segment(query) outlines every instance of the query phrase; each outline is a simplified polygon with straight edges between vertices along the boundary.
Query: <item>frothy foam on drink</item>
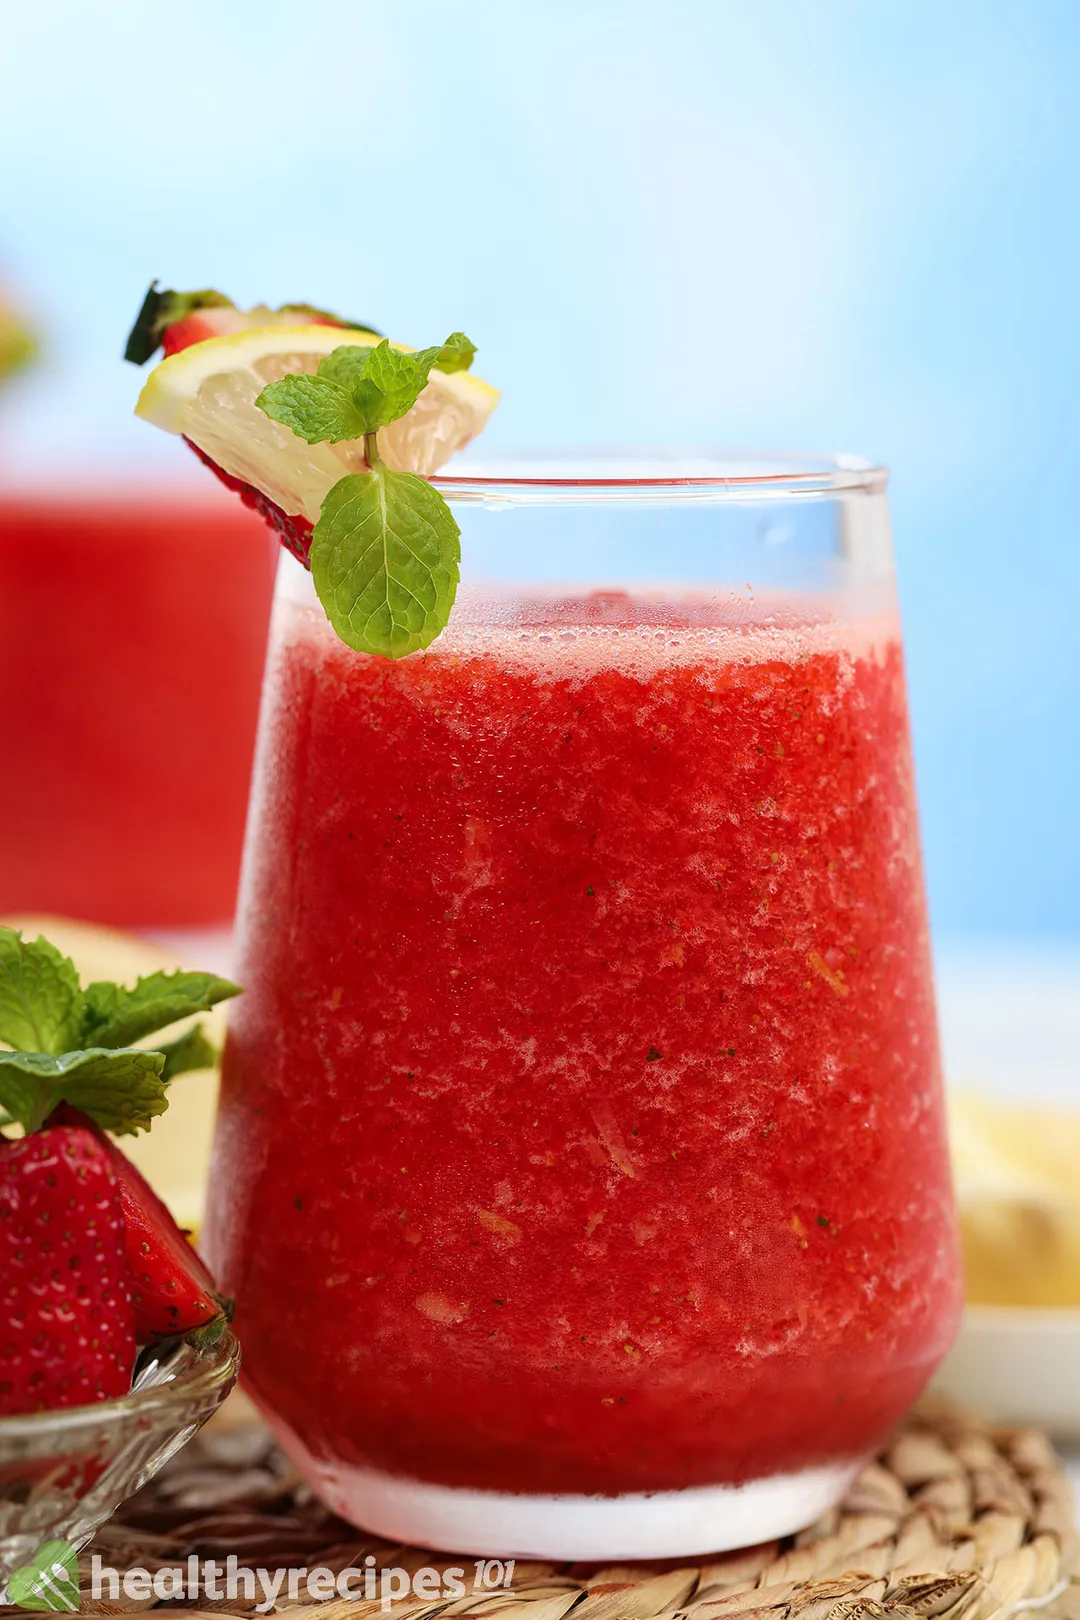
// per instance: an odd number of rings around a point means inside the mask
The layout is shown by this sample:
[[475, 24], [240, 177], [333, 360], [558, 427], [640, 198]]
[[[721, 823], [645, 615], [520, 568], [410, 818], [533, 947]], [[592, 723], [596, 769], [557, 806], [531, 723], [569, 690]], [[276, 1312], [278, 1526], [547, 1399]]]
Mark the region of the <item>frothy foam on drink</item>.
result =
[[[877, 612], [854, 616], [796, 600], [651, 591], [637, 594], [622, 591], [530, 596], [462, 588], [449, 626], [428, 650], [412, 657], [423, 661], [490, 659], [540, 680], [584, 680], [601, 671], [617, 671], [631, 678], [650, 680], [665, 668], [782, 662], [795, 664], [819, 653], [842, 652], [852, 658], [877, 657], [900, 636], [897, 614]], [[326, 621], [306, 575], [290, 596], [291, 636], [301, 635], [343, 649]]]

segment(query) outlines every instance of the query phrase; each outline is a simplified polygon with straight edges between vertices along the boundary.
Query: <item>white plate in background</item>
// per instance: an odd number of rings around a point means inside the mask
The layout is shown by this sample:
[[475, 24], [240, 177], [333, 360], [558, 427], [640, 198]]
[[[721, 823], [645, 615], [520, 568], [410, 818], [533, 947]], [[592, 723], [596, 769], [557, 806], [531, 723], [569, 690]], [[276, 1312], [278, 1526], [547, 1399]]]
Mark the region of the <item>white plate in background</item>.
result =
[[968, 1305], [958, 1340], [935, 1380], [935, 1387], [965, 1405], [993, 1419], [1043, 1427], [1056, 1439], [1080, 1443], [1080, 1309], [1038, 1309], [1026, 1307]]

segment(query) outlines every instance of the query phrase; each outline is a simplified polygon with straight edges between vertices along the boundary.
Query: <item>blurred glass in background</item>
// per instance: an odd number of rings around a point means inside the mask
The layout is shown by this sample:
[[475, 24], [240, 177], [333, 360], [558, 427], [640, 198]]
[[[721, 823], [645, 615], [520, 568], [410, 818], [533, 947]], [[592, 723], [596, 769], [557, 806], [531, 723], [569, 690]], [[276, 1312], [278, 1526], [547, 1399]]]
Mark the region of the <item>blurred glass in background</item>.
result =
[[0, 804], [0, 912], [43, 911], [132, 927], [174, 929], [229, 923], [235, 900], [276, 550], [265, 524], [223, 491], [175, 489], [165, 480], [142, 487], [117, 475], [110, 484], [47, 482], [33, 492], [0, 489], [0, 736], [6, 769]]

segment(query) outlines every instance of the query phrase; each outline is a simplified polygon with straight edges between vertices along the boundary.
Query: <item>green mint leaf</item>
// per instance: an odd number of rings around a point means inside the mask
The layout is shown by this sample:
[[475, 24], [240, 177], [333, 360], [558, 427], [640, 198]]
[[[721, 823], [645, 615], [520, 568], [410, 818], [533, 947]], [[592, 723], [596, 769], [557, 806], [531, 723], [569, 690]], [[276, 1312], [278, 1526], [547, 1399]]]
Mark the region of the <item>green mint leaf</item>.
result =
[[213, 288], [180, 293], [170, 290], [159, 290], [156, 279], [150, 286], [127, 339], [124, 354], [124, 359], [138, 365], [145, 364], [159, 348], [166, 328], [200, 308], [233, 306], [233, 301]]
[[142, 1129], [149, 1129], [153, 1118], [166, 1110], [167, 1098], [161, 1075], [165, 1061], [163, 1053], [133, 1049], [105, 1050], [100, 1048], [71, 1052], [58, 1056], [41, 1052], [0, 1053], [0, 1105], [29, 1132], [37, 1129], [60, 1102], [66, 1101], [115, 1134], [133, 1134]]
[[197, 1024], [172, 1042], [161, 1044], [158, 1049], [164, 1056], [165, 1061], [161, 1076], [164, 1083], [168, 1084], [179, 1074], [209, 1069], [215, 1066], [218, 1058], [217, 1048], [206, 1036], [201, 1025]]
[[366, 332], [378, 337], [382, 336], [381, 332], [369, 324], [348, 320], [334, 313], [303, 302], [294, 302], [280, 305], [279, 312], [299, 313], [309, 317], [312, 322], [339, 325], [345, 329]]
[[215, 1005], [240, 993], [238, 985], [210, 973], [179, 970], [174, 972], [159, 971], [139, 979], [131, 989], [107, 982], [90, 984], [85, 993], [86, 1009], [81, 1038], [86, 1047], [125, 1047], [185, 1017], [208, 1011]]
[[440, 349], [418, 351], [415, 357], [419, 360], [433, 354], [429, 369], [434, 368], [446, 373], [470, 370], [477, 348], [463, 332], [453, 332]]
[[311, 443], [356, 440], [394, 422], [411, 410], [426, 385], [431, 370], [436, 367], [450, 372], [469, 368], [476, 349], [463, 333], [453, 333], [444, 345], [410, 353], [392, 348], [386, 339], [374, 346], [342, 345], [321, 359], [316, 375], [293, 374], [268, 385], [254, 401], [265, 413]]
[[255, 405], [274, 420], [283, 424], [310, 444], [357, 439], [366, 431], [365, 419], [346, 390], [324, 376], [296, 372], [270, 384], [256, 398]]
[[316, 374], [318, 378], [337, 385], [352, 397], [359, 383], [364, 379], [369, 359], [374, 351], [374, 347], [352, 344], [338, 347], [320, 360]]
[[[369, 351], [360, 382], [353, 389], [353, 398], [363, 411], [372, 413], [367, 431], [374, 431], [404, 416], [414, 405], [427, 383], [430, 371], [435, 367], [449, 372], [468, 369], [476, 350], [463, 333], [455, 333], [443, 345], [409, 353], [394, 349], [385, 340]], [[381, 401], [376, 398], [375, 390], [382, 396]]]
[[339, 387], [347, 393], [356, 411], [361, 433], [371, 433], [404, 415], [415, 402], [426, 383], [430, 365], [424, 366], [413, 356], [391, 348], [388, 341], [384, 340], [374, 347], [343, 345], [321, 359], [316, 380]]
[[20, 931], [0, 926], [0, 1041], [16, 1049], [58, 1054], [76, 1045], [83, 1011], [83, 996], [74, 964], [41, 935], [34, 941], [23, 941]]
[[397, 658], [429, 645], [446, 625], [458, 586], [460, 552], [459, 529], [444, 499], [423, 479], [413, 474], [392, 471], [379, 464], [369, 473], [344, 476], [326, 495], [312, 538], [310, 561], [316, 591], [338, 636], [355, 650]]
[[371, 411], [371, 422], [365, 431], [373, 431], [402, 417], [412, 408], [426, 384], [431, 365], [415, 355], [391, 348], [388, 341], [384, 340], [370, 351], [363, 378], [353, 392], [353, 396], [362, 411]]

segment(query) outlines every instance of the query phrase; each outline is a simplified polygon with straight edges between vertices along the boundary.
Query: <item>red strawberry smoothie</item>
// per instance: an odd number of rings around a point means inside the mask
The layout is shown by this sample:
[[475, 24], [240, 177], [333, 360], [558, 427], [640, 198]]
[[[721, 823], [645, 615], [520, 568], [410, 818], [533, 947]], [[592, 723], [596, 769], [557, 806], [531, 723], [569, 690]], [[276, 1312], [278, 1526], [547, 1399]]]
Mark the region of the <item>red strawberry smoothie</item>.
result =
[[369, 1527], [440, 1536], [409, 1503], [445, 1508], [442, 1535], [459, 1533], [453, 1504], [476, 1502], [539, 1528], [565, 1504], [617, 1502], [626, 1527], [634, 1501], [729, 1513], [722, 1545], [761, 1539], [737, 1505], [768, 1485], [802, 1494], [789, 1526], [807, 1522], [922, 1388], [952, 1338], [959, 1297], [901, 652], [894, 621], [790, 619], [786, 627], [698, 599], [595, 595], [482, 602], [463, 589], [450, 626], [428, 652], [394, 662], [350, 652], [314, 606], [286, 601], [271, 654], [241, 919], [241, 983], [226, 1053], [209, 1237], [222, 1288], [236, 1297], [249, 1386], [331, 1503]]
[[262, 522], [224, 496], [194, 499], [181, 493], [105, 494], [93, 492], [0, 498], [0, 754], [9, 764], [0, 810], [0, 912], [55, 912], [123, 926], [178, 927], [226, 922], [234, 907], [276, 549]]

